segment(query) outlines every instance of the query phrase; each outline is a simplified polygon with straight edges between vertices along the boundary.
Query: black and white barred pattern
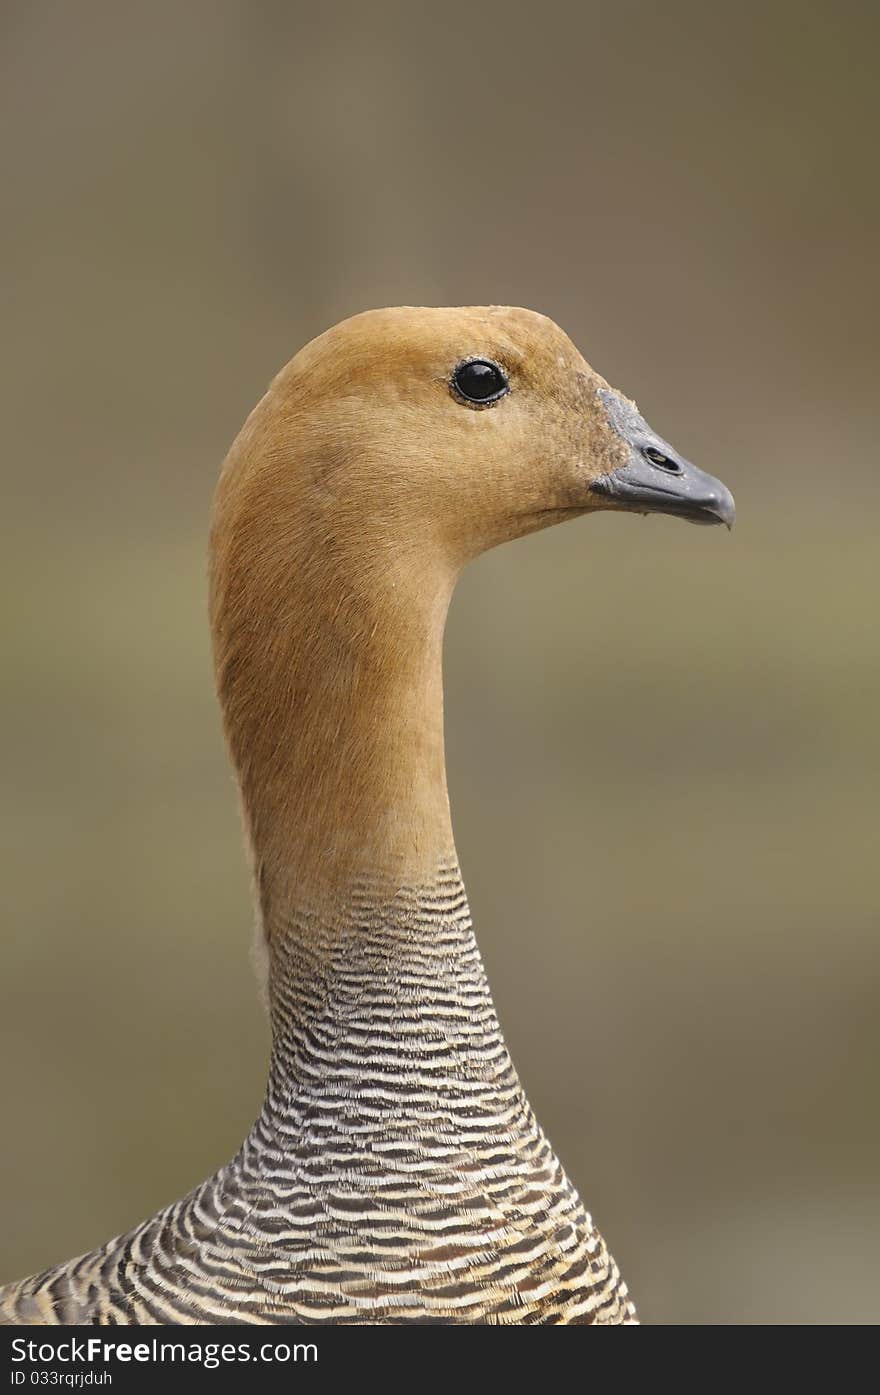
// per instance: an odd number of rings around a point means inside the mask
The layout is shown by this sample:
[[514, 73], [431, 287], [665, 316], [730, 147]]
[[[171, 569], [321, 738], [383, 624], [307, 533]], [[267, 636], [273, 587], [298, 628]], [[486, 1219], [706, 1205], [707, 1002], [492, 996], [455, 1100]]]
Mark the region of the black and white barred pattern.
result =
[[428, 890], [404, 891], [384, 903], [362, 886], [332, 924], [306, 913], [273, 930], [270, 972], [274, 1048], [266, 1097], [260, 1116], [236, 1158], [188, 1196], [101, 1249], [0, 1291], [0, 1316], [10, 1322], [111, 1323], [615, 1323], [636, 1321], [634, 1309], [613, 1260], [533, 1117], [501, 1035], [457, 868], [448, 868]]

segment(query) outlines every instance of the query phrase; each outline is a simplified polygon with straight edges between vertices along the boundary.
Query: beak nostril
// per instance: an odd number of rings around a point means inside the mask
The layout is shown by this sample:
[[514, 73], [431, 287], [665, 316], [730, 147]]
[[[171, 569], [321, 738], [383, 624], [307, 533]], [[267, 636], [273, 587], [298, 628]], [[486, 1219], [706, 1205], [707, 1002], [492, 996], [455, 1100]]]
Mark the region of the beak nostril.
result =
[[633, 407], [611, 391], [602, 389], [599, 397], [606, 409], [610, 425], [626, 449], [626, 461], [591, 483], [591, 492], [606, 496], [612, 506], [632, 512], [654, 512], [670, 514], [701, 524], [724, 524], [731, 527], [735, 519], [735, 503], [730, 493], [722, 483], [677, 454], [644, 420]]
[[682, 474], [682, 468], [680, 463], [666, 455], [654, 446], [643, 447], [643, 454], [648, 461], [657, 468], [672, 474]]

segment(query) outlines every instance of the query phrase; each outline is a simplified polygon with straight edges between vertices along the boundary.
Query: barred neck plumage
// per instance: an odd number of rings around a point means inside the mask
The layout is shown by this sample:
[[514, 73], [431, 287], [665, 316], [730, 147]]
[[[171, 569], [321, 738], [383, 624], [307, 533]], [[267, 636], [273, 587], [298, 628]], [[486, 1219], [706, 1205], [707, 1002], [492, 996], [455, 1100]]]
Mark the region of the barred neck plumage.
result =
[[636, 1314], [616, 1265], [534, 1118], [503, 1040], [479, 955], [457, 866], [445, 864], [427, 887], [403, 889], [390, 897], [364, 881], [333, 916], [303, 911], [272, 933], [272, 1065], [263, 1110], [236, 1157], [185, 1198], [106, 1246], [0, 1293], [0, 1315], [26, 1322], [500, 1323], [531, 1324], [633, 1322]]
[[270, 1011], [273, 1034], [273, 1055], [264, 1119], [279, 1121], [308, 1098], [321, 1101], [315, 1106], [331, 1128], [339, 1126], [341, 1109], [349, 1126], [368, 1133], [371, 1123], [387, 1137], [388, 1128], [398, 1125], [410, 1142], [452, 1130], [466, 1147], [474, 1128], [462, 1129], [461, 1112], [482, 1105], [483, 1126], [488, 1132], [527, 1107], [505, 1046], [473, 932], [465, 890], [456, 864], [441, 865], [429, 886], [401, 889], [392, 896], [362, 881], [334, 914], [303, 911], [270, 935]]
[[[635, 1313], [614, 1261], [537, 1123], [504, 1042], [471, 924], [466, 895], [457, 864], [448, 860], [427, 886], [388, 892], [363, 879], [333, 914], [303, 910], [270, 933], [272, 1060], [264, 1107], [240, 1154], [209, 1199], [201, 1195], [197, 1207], [215, 1223], [220, 1203], [239, 1245], [248, 1236], [248, 1261], [263, 1288], [280, 1273], [277, 1302], [300, 1321], [585, 1323], [632, 1322]], [[306, 1255], [305, 1274], [278, 1267], [278, 1252]]]

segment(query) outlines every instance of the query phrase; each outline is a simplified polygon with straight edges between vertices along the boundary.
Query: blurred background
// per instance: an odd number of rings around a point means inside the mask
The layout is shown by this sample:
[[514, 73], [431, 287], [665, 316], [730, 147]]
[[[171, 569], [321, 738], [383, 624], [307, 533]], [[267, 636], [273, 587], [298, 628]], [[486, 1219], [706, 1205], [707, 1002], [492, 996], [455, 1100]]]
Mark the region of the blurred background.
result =
[[593, 0], [456, 7], [199, 0], [134, 4], [5, 1], [2, 11], [3, 476], [0, 1054], [5, 1146], [0, 1153], [0, 1281], [89, 1249], [183, 1193], [233, 1153], [259, 1107], [268, 1039], [249, 962], [252, 917], [236, 800], [212, 690], [205, 589], [206, 523], [217, 469], [242, 420], [281, 363], [339, 317], [379, 304], [515, 303], [546, 311], [676, 447], [732, 486], [740, 515], [733, 535], [661, 518], [597, 517], [505, 547], [472, 567], [454, 602], [447, 643], [450, 778], [460, 855], [502, 1022], [535, 1108], [613, 1248], [646, 1322], [854, 1322], [880, 1317], [880, 954], [877, 881], [880, 676], [878, 585], [876, 57], [880, 11], [874, 3]]

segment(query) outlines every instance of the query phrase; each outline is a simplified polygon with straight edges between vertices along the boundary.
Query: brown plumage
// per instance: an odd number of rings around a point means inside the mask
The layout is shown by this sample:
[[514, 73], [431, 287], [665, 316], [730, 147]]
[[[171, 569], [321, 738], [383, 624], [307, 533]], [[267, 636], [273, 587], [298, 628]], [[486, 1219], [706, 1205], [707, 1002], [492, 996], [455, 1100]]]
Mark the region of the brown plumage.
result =
[[536, 1123], [504, 1045], [470, 926], [452, 835], [444, 764], [441, 656], [446, 609], [461, 568], [486, 548], [579, 514], [610, 507], [677, 512], [701, 521], [732, 521], [732, 501], [724, 488], [680, 459], [588, 365], [556, 325], [531, 311], [497, 308], [377, 310], [348, 320], [310, 343], [281, 371], [238, 435], [220, 477], [211, 536], [211, 611], [219, 698], [241, 793], [267, 965], [274, 1054], [264, 1109], [238, 1156], [183, 1201], [92, 1254], [0, 1291], [0, 1310], [16, 1321], [402, 1321], [631, 1322], [635, 1314], [613, 1261]]

